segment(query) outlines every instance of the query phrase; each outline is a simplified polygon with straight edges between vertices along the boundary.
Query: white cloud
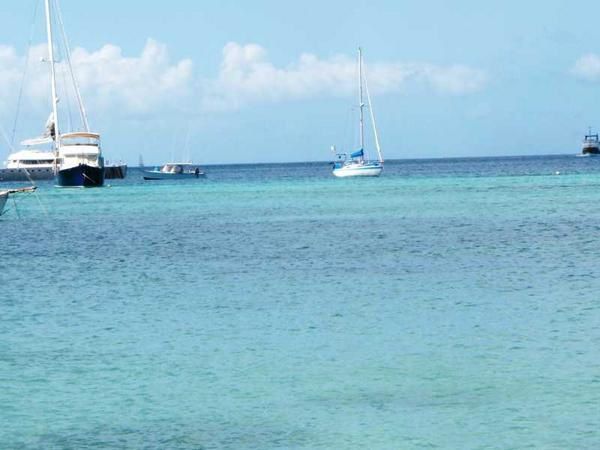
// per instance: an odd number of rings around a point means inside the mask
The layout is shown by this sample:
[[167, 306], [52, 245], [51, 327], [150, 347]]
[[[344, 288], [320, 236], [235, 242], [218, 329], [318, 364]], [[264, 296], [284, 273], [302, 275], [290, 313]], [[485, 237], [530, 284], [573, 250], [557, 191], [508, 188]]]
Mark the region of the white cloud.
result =
[[14, 92], [15, 86], [18, 86], [21, 75], [21, 70], [22, 64], [21, 59], [17, 54], [14, 48], [4, 45], [0, 45], [0, 94], [4, 100], [2, 104], [6, 103], [5, 99], [11, 95]]
[[[191, 61], [187, 58], [172, 64], [166, 46], [149, 38], [139, 56], [124, 56], [120, 47], [108, 43], [98, 50], [90, 52], [81, 48], [75, 48], [72, 53], [72, 63], [87, 109], [129, 114], [148, 114], [168, 108], [176, 108], [189, 94], [193, 82]], [[41, 60], [48, 58], [45, 44], [32, 46], [29, 55], [28, 72], [24, 89], [24, 96], [33, 107], [49, 109], [50, 84], [47, 64]], [[19, 88], [26, 57], [19, 57], [13, 48], [0, 45], [0, 94], [16, 100], [15, 94]], [[59, 95], [63, 104], [66, 96], [73, 96], [73, 92], [62, 90], [61, 86], [73, 86], [69, 82], [64, 82], [66, 75], [66, 62], [61, 62], [58, 66]]]
[[[265, 49], [257, 44], [228, 43], [223, 50], [221, 65], [215, 77], [206, 79], [194, 75], [192, 62], [189, 58], [173, 62], [165, 45], [149, 39], [139, 55], [126, 57], [120, 47], [108, 44], [94, 51], [76, 47], [72, 53], [72, 61], [87, 109], [92, 115], [99, 113], [145, 115], [154, 115], [170, 111], [180, 112], [235, 109], [257, 102], [277, 102], [351, 95], [356, 88], [357, 72], [355, 58], [342, 55], [322, 59], [312, 54], [303, 54], [290, 64], [280, 67], [271, 62]], [[487, 75], [481, 70], [461, 65], [444, 66], [425, 63], [377, 62], [367, 64], [368, 80], [373, 95], [403, 91], [417, 86], [442, 94], [461, 95], [479, 91], [486, 85]], [[46, 55], [46, 45], [40, 44], [30, 50], [28, 75], [24, 93], [29, 105], [45, 111], [49, 108], [49, 80], [47, 63], [40, 62]], [[18, 55], [14, 48], [0, 45], [0, 94], [5, 99], [4, 108], [12, 106], [19, 88], [25, 57]]]
[[595, 81], [600, 80], [600, 56], [593, 54], [587, 54], [578, 59], [575, 64], [571, 70], [572, 74], [579, 78], [590, 81]]
[[117, 106], [123, 107], [133, 112], [144, 113], [163, 108], [175, 106], [188, 95], [192, 82], [192, 60], [185, 59], [173, 64], [170, 60], [166, 46], [153, 40], [149, 39], [140, 55], [136, 57], [124, 57], [120, 48], [113, 45], [107, 45], [92, 53], [78, 47], [71, 55], [77, 78], [86, 97], [107, 108]]
[[[357, 70], [355, 59], [344, 56], [337, 56], [327, 59], [321, 59], [311, 54], [302, 54], [297, 61], [284, 67], [276, 67], [269, 59], [265, 49], [255, 44], [241, 45], [237, 43], [228, 43], [223, 50], [223, 58], [219, 74], [205, 100], [207, 107], [238, 107], [246, 103], [311, 98], [330, 95], [346, 95], [356, 89]], [[423, 63], [374, 63], [367, 66], [370, 89], [375, 94], [401, 91], [408, 83], [419, 83], [432, 88], [439, 93], [459, 95], [475, 92], [483, 88], [487, 80], [486, 74], [481, 70], [462, 65], [440, 66]]]

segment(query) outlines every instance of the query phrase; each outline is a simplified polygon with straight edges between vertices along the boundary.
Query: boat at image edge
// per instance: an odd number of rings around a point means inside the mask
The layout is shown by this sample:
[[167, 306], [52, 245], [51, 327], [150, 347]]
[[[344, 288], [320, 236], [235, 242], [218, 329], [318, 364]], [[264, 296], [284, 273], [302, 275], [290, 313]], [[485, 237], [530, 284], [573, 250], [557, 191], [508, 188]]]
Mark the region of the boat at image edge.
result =
[[[358, 49], [359, 95], [359, 106], [360, 116], [359, 120], [360, 142], [360, 149], [350, 154], [349, 160], [346, 154], [336, 154], [337, 160], [333, 162], [333, 175], [340, 178], [361, 176], [364, 177], [378, 177], [382, 172], [384, 162], [380, 146], [370, 95], [366, 78], [363, 72], [363, 61], [361, 48]], [[363, 99], [363, 83], [365, 88], [370, 115], [378, 158], [377, 160], [369, 160], [365, 151], [364, 122], [364, 111], [365, 105]], [[331, 148], [335, 152], [335, 146]]]
[[53, 151], [44, 151], [27, 148], [9, 154], [4, 164], [4, 168], [0, 169], [0, 181], [19, 181], [42, 180], [49, 180], [54, 178], [54, 166], [55, 156]]
[[588, 130], [588, 134], [586, 134], [582, 143], [581, 156], [596, 156], [600, 155], [600, 142], [598, 134], [592, 134], [591, 126]]
[[2, 216], [4, 212], [4, 208], [7, 202], [10, 195], [15, 194], [26, 193], [35, 191], [37, 189], [34, 185], [30, 187], [20, 188], [15, 189], [3, 190], [0, 191], [0, 216]]

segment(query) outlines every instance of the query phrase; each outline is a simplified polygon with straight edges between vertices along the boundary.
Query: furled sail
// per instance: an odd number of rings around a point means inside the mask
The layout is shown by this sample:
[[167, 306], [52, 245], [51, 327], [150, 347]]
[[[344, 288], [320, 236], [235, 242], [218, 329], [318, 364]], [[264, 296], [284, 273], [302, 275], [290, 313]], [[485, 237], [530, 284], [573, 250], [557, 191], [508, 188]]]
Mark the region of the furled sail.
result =
[[364, 150], [362, 149], [359, 150], [352, 153], [351, 154], [351, 158], [356, 158], [363, 157], [364, 155]]
[[44, 133], [44, 137], [50, 137], [55, 140], [56, 131], [54, 114], [52, 111], [49, 116], [46, 123], [45, 128], [46, 126], [46, 132]]

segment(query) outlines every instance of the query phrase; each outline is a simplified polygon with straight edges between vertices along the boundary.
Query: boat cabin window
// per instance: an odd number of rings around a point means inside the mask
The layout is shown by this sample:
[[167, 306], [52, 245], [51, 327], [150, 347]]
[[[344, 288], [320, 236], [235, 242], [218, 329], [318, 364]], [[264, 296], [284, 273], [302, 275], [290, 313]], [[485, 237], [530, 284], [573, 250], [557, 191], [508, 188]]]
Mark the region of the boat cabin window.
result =
[[[51, 164], [55, 161], [51, 160], [21, 160], [20, 162], [23, 164], [33, 165], [44, 164]], [[12, 161], [16, 163], [18, 161]]]

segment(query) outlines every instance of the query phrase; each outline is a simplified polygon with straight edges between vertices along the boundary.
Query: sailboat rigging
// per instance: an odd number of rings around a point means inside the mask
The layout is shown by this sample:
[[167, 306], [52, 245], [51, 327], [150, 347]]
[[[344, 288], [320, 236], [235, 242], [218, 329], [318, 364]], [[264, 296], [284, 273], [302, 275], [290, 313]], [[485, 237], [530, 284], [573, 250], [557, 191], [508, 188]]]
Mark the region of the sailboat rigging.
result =
[[100, 143], [100, 134], [90, 131], [86, 114], [71, 63], [70, 54], [63, 26], [62, 34], [66, 57], [71, 78], [76, 95], [81, 119], [83, 123], [84, 131], [62, 132], [58, 105], [59, 101], [57, 90], [56, 61], [54, 51], [52, 6], [56, 7], [56, 20], [62, 28], [63, 24], [58, 7], [57, 0], [45, 0], [46, 22], [51, 88], [52, 110], [52, 122], [50, 130], [55, 156], [55, 173], [57, 185], [61, 187], [99, 187], [104, 185], [104, 163]]

